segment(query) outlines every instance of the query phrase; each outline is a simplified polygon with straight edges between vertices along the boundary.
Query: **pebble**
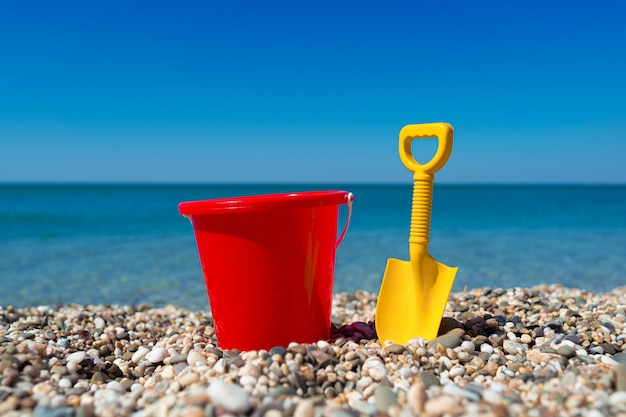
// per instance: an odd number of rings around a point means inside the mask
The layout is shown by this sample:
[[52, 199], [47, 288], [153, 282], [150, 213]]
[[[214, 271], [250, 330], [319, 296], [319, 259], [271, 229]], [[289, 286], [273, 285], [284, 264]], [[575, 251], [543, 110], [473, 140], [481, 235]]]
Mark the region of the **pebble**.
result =
[[397, 404], [397, 395], [391, 388], [384, 386], [379, 386], [376, 390], [374, 398], [374, 403], [376, 408], [379, 412], [384, 413], [388, 411], [391, 406]]
[[428, 348], [436, 350], [438, 345], [440, 345], [445, 349], [449, 348], [453, 349], [461, 345], [462, 341], [460, 337], [455, 334], [448, 334], [450, 333], [439, 336], [428, 343]]
[[473, 342], [466, 340], [461, 343], [461, 349], [466, 352], [469, 353], [473, 353], [475, 350], [475, 346]]
[[302, 399], [297, 404], [293, 413], [293, 417], [315, 417], [315, 411], [313, 403], [310, 399]]
[[576, 356], [576, 350], [572, 347], [568, 345], [562, 344], [557, 350], [558, 354], [567, 358], [572, 358]]
[[256, 351], [221, 350], [210, 312], [187, 310], [173, 306], [164, 307], [99, 305], [93, 306], [65, 305], [18, 309], [0, 306], [0, 415], [91, 417], [96, 416], [231, 416], [240, 415], [278, 417], [294, 414], [298, 417], [375, 415], [484, 416], [526, 415], [530, 417], [619, 415], [626, 413], [626, 287], [600, 294], [546, 285], [529, 288], [467, 290], [450, 295], [438, 337], [428, 342], [418, 337], [404, 344], [380, 345], [375, 332], [376, 295], [360, 291], [333, 295], [331, 338], [313, 343], [298, 343]]
[[363, 365], [363, 372], [367, 371], [370, 377], [375, 381], [381, 381], [387, 374], [387, 370], [383, 362], [377, 357], [373, 357], [367, 359]]
[[151, 350], [143, 346], [138, 348], [131, 358], [131, 361], [136, 364], [138, 364], [150, 351]]
[[207, 365], [207, 359], [201, 353], [194, 350], [188, 353], [186, 361], [188, 365], [193, 366], [200, 366]]
[[461, 406], [458, 400], [453, 397], [449, 395], [441, 395], [427, 401], [424, 407], [424, 410], [427, 414], [435, 416], [441, 416], [445, 414], [450, 415], [454, 415], [460, 413], [462, 410]]
[[618, 391], [622, 391], [626, 392], [626, 364], [624, 363], [619, 363], [615, 368], [615, 380], [616, 390]]
[[510, 340], [505, 340], [503, 343], [503, 347], [504, 351], [510, 354], [515, 355], [525, 355], [528, 350], [528, 346], [522, 343], [515, 342]]
[[79, 363], [83, 361], [86, 357], [86, 352], [84, 351], [77, 351], [67, 356], [66, 359], [69, 362], [74, 362]]
[[210, 384], [207, 393], [211, 399], [213, 404], [218, 407], [223, 409], [228, 412], [235, 413], [244, 413], [248, 411], [250, 407], [248, 396], [244, 390], [237, 385], [224, 383], [222, 380], [216, 380]]
[[613, 359], [617, 362], [620, 363], [626, 363], [626, 351], [621, 351], [623, 352], [619, 352], [613, 355]]
[[158, 347], [155, 347], [149, 352], [145, 355], [145, 359], [150, 362], [154, 364], [161, 362], [168, 356], [168, 353], [166, 349]]

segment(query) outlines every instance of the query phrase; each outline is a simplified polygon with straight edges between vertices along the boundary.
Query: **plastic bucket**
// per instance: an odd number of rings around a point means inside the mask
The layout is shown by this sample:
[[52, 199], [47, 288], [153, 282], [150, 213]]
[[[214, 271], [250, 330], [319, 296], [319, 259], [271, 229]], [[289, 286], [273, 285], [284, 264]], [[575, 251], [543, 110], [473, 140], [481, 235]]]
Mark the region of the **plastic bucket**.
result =
[[[317, 191], [296, 193], [263, 195], [187, 202], [179, 203], [179, 213], [191, 219], [219, 346], [224, 349], [255, 350], [287, 345], [291, 342], [308, 343], [329, 338], [336, 249], [343, 239], [349, 223], [351, 212], [352, 194], [344, 191]], [[339, 206], [343, 204], [348, 204], [347, 220], [341, 233], [337, 238]]]

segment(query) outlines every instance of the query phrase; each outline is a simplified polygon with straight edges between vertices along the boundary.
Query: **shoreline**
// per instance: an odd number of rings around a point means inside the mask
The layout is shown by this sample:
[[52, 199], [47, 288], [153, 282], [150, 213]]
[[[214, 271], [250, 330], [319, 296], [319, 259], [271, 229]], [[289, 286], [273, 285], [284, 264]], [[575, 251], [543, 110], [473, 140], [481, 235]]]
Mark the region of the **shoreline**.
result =
[[401, 415], [562, 416], [596, 416], [626, 413], [626, 286], [601, 294], [554, 285], [541, 285], [528, 288], [483, 288], [451, 293], [438, 338], [429, 342], [417, 338], [404, 345], [388, 344], [383, 347], [366, 326], [345, 326], [355, 322], [372, 327], [377, 295], [361, 291], [333, 295], [332, 316], [338, 332], [328, 341], [255, 351], [222, 350], [217, 346], [210, 313], [171, 306], [68, 305], [19, 308], [0, 307], [0, 415], [124, 416], [285, 415], [310, 416]]

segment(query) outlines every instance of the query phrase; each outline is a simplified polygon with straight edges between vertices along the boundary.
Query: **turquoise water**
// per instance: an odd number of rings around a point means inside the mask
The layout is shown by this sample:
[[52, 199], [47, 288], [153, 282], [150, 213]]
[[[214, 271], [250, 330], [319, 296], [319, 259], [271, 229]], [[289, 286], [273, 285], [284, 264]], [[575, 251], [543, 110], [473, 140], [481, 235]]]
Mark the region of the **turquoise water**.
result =
[[[158, 306], [173, 304], [195, 309], [208, 307], [191, 224], [177, 212], [178, 202], [220, 197], [318, 189], [341, 189], [353, 192], [355, 197], [351, 226], [337, 253], [335, 291], [378, 290], [388, 257], [408, 259], [408, 239], [412, 185], [334, 185], [309, 186], [287, 185], [258, 186], [208, 185], [0, 185], [0, 305], [22, 306], [63, 303], [148, 304]], [[454, 289], [490, 286], [507, 287], [554, 283], [596, 291], [606, 291], [626, 284], [626, 186], [473, 186], [435, 185], [430, 252], [440, 262], [460, 267]]]

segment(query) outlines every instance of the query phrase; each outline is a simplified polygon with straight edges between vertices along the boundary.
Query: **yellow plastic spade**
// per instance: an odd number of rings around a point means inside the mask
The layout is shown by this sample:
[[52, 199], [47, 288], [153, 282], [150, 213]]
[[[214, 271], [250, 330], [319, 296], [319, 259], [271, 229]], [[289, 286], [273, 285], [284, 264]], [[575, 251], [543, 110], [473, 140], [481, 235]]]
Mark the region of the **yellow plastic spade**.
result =
[[[410, 262], [392, 258], [388, 259], [379, 294], [376, 309], [376, 330], [381, 343], [390, 340], [400, 344], [406, 344], [411, 338], [422, 337], [427, 340], [433, 340], [437, 335], [443, 314], [458, 268], [447, 266], [435, 260], [428, 252], [434, 174], [444, 166], [451, 154], [453, 143], [453, 127], [446, 123], [408, 125], [402, 128], [399, 137], [399, 154], [404, 165], [414, 173], [414, 182], [409, 242]], [[412, 155], [412, 145], [413, 139], [437, 138], [439, 142], [437, 150], [432, 160], [424, 164], [418, 163]]]

